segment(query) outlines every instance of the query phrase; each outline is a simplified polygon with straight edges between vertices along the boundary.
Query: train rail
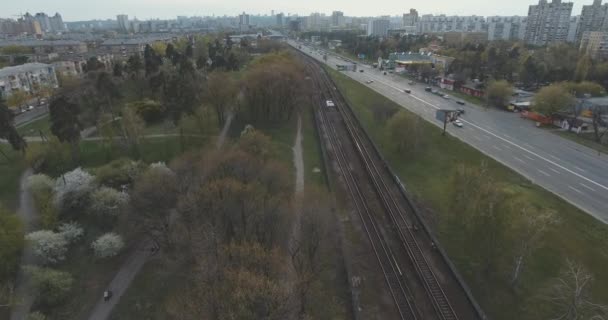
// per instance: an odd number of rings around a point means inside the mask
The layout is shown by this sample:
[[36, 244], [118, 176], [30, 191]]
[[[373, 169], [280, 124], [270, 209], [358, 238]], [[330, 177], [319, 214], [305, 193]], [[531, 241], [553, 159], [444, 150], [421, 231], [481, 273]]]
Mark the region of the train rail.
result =
[[[417, 233], [415, 225], [415, 219], [409, 211], [414, 208], [401, 206], [386, 181], [386, 168], [377, 164], [383, 162], [376, 152], [370, 151], [368, 145], [372, 143], [362, 131], [346, 100], [338, 90], [333, 82], [316, 61], [306, 57], [309, 62], [310, 75], [315, 78], [323, 96], [318, 98], [323, 102], [327, 99], [331, 99], [335, 105], [343, 120], [349, 136], [361, 160], [390, 221], [421, 282], [438, 318], [444, 320], [455, 320], [459, 319], [417, 240]], [[401, 276], [401, 272], [393, 253], [377, 227], [372, 214], [367, 206], [364, 195], [357, 185], [357, 181], [348, 168], [348, 161], [343, 150], [333, 124], [328, 120], [326, 108], [321, 108], [320, 112], [322, 124], [331, 132], [327, 134], [331, 144], [336, 150], [336, 159], [352, 198], [353, 198], [367, 234], [380, 264], [391, 293], [403, 319], [417, 319], [419, 313], [411, 299], [407, 285]], [[402, 314], [402, 309], [410, 311]]]

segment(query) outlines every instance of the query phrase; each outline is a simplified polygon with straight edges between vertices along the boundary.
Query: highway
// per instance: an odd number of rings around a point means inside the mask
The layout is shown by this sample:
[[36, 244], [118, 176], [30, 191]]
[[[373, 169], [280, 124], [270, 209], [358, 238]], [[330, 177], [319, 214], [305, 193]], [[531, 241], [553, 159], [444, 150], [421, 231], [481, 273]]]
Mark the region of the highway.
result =
[[[608, 155], [602, 154], [552, 133], [535, 127], [532, 121], [521, 119], [518, 114], [472, 105], [467, 101], [465, 106], [457, 105], [454, 98], [446, 99], [425, 91], [425, 84], [408, 85], [409, 79], [390, 74], [386, 75], [368, 65], [357, 64], [364, 72], [343, 71], [343, 74], [367, 86], [397, 103], [406, 109], [418, 114], [426, 120], [440, 127], [444, 124], [434, 118], [437, 109], [455, 109], [462, 106], [466, 112], [460, 118], [464, 125], [461, 129], [448, 123], [449, 133], [510, 168], [537, 184], [557, 195], [603, 222], [608, 224]], [[317, 51], [303, 46], [301, 51], [323, 62], [322, 56]], [[328, 57], [327, 64], [335, 70], [337, 64], [347, 63], [333, 55]], [[411, 90], [411, 95], [404, 92], [406, 88]], [[297, 47], [296, 42], [290, 41], [290, 45]], [[370, 84], [365, 84], [370, 80], [374, 81]]]

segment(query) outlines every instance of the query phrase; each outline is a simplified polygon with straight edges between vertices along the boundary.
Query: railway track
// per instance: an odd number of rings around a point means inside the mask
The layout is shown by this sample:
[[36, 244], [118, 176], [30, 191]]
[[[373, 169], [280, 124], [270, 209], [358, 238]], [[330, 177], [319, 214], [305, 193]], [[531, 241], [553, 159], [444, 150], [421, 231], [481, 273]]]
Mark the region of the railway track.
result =
[[[365, 168], [367, 173], [397, 235], [412, 264], [439, 319], [446, 320], [457, 320], [458, 316], [452, 307], [449, 300], [416, 238], [416, 231], [410, 221], [415, 220], [406, 210], [414, 210], [408, 206], [405, 210], [399, 203], [386, 181], [386, 168], [377, 166], [382, 160], [375, 151], [371, 151], [368, 146], [372, 143], [362, 131], [352, 111], [339, 91], [335, 90], [336, 86], [322, 68], [314, 61], [306, 57], [309, 62], [309, 66], [325, 97], [333, 101], [343, 120], [349, 136]], [[327, 110], [322, 107], [320, 111], [323, 124], [333, 132], [330, 136], [330, 143], [335, 147], [340, 148], [336, 152], [342, 174], [352, 176], [347, 185], [353, 199], [357, 198], [356, 204], [366, 231], [381, 265], [386, 279], [398, 309], [402, 309], [399, 294], [395, 295], [393, 287], [397, 287], [393, 279], [396, 274], [391, 274], [387, 265], [398, 271], [400, 282], [405, 282], [401, 278], [401, 272], [393, 254], [380, 233], [377, 229], [374, 219], [366, 205], [365, 198], [359, 189], [354, 178], [348, 168], [348, 164], [332, 123], [327, 120]], [[410, 301], [409, 306], [411, 319], [417, 319], [416, 307]], [[411, 297], [408, 293], [407, 283], [399, 285], [404, 288], [403, 294], [408, 302]], [[387, 252], [387, 257], [382, 256], [382, 250]], [[320, 105], [324, 105], [324, 101], [319, 101]], [[378, 246], [382, 249], [379, 253]]]
[[[378, 261], [391, 295], [394, 301], [401, 320], [410, 319], [414, 320], [421, 319], [417, 310], [411, 298], [412, 297], [406, 284], [403, 280], [402, 273], [396, 261], [395, 256], [387, 242], [378, 228], [372, 213], [369, 207], [364, 193], [359, 186], [357, 179], [352, 173], [349, 167], [349, 162], [347, 154], [340, 143], [338, 134], [335, 127], [328, 117], [327, 110], [320, 109], [319, 112], [321, 125], [325, 128], [328, 139], [333, 148], [336, 162], [343, 177], [348, 192], [353, 200], [355, 208], [362, 222], [363, 228], [367, 235], [375, 255]], [[318, 95], [319, 106], [325, 103], [325, 99], [332, 96], [331, 90], [328, 86], [323, 86], [323, 80], [313, 71], [311, 74], [317, 82], [322, 93]]]

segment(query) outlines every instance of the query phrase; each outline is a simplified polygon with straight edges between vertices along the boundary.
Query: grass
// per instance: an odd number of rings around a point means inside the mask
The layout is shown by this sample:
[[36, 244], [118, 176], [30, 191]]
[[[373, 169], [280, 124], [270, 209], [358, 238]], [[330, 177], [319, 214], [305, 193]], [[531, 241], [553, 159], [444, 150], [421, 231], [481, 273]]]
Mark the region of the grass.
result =
[[47, 137], [51, 135], [50, 130], [50, 118], [48, 114], [39, 118], [24, 125], [18, 127], [17, 129], [20, 134], [26, 136], [39, 136], [41, 130]]
[[596, 142], [594, 139], [594, 136], [592, 132], [588, 133], [584, 133], [578, 134], [571, 132], [559, 130], [553, 130], [551, 131], [565, 138], [592, 149], [602, 153], [608, 154], [608, 145]]
[[487, 277], [474, 265], [469, 262], [469, 252], [475, 252], [476, 247], [458, 247], [452, 244], [449, 232], [437, 232], [441, 242], [467, 281], [485, 312], [493, 319], [548, 319], [547, 309], [537, 298], [557, 274], [567, 258], [582, 262], [595, 278], [591, 293], [595, 301], [606, 304], [608, 300], [608, 274], [606, 270], [608, 263], [608, 227], [544, 189], [531, 183], [520, 175], [453, 137], [441, 137], [439, 129], [424, 121], [423, 129], [428, 141], [427, 147], [415, 156], [407, 156], [395, 151], [385, 132], [386, 119], [377, 119], [373, 110], [380, 107], [405, 110], [388, 99], [334, 71], [330, 71], [362, 122], [385, 156], [417, 201], [434, 212], [436, 230], [446, 230], [448, 218], [458, 212], [451, 212], [451, 186], [449, 176], [459, 164], [478, 165], [483, 161], [487, 162], [490, 174], [504, 189], [516, 198], [542, 208], [550, 208], [557, 211], [562, 222], [546, 233], [541, 246], [527, 262], [519, 287], [513, 290], [507, 280], [511, 265], [504, 265], [492, 276]]
[[321, 147], [318, 133], [315, 126], [314, 120], [313, 109], [308, 107], [304, 113], [303, 111], [302, 118], [303, 151], [305, 174], [305, 184], [311, 183], [316, 186], [327, 186], [326, 176], [324, 172], [326, 169], [322, 160]]
[[4, 144], [0, 144], [0, 151], [10, 159], [5, 158], [4, 155], [0, 154], [0, 203], [8, 209], [13, 211], [17, 209], [19, 188], [19, 180], [21, 175], [26, 169], [22, 156], [19, 152], [15, 152], [9, 145]]

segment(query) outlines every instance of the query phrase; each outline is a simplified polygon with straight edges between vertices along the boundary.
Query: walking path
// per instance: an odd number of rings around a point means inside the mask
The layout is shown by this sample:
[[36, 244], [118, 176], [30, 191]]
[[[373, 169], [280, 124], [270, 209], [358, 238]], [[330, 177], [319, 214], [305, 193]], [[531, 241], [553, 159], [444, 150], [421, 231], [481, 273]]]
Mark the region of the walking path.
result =
[[[23, 251], [21, 261], [21, 267], [18, 273], [15, 291], [16, 302], [11, 311], [11, 320], [21, 320], [25, 319], [29, 312], [33, 303], [34, 294], [30, 293], [29, 278], [23, 271], [23, 266], [36, 264], [36, 260], [30, 245], [26, 244]], [[25, 234], [33, 231], [36, 223], [38, 214], [34, 205], [31, 193], [27, 186], [27, 180], [33, 173], [33, 169], [27, 169], [22, 175], [20, 179], [20, 193], [18, 214], [24, 225]]]
[[[153, 242], [147, 239], [141, 243], [139, 247], [132, 252], [130, 256], [122, 266], [113, 279], [106, 288], [106, 290], [111, 290], [113, 295], [109, 301], [104, 301], [102, 292], [99, 293], [100, 298], [90, 313], [89, 320], [104, 320], [108, 319], [113, 309], [118, 303], [120, 299], [127, 290], [134, 279], [153, 253]], [[232, 122], [232, 115], [230, 115], [227, 120], [216, 143], [218, 150], [224, 144], [226, 135]], [[161, 137], [170, 135], [149, 135], [145, 137]]]

